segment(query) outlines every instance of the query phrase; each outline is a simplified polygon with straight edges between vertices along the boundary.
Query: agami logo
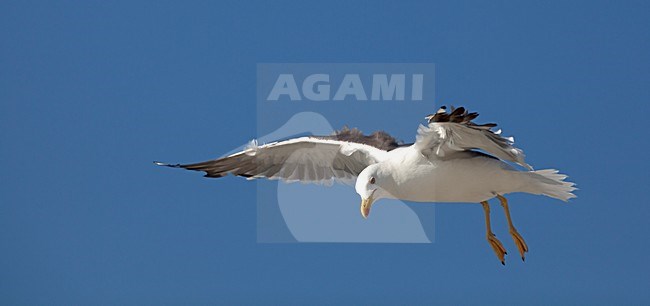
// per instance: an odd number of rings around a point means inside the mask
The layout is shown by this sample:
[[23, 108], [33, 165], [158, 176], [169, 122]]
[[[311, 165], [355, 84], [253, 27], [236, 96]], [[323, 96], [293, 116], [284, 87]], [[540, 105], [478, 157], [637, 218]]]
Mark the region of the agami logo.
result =
[[257, 65], [257, 102], [288, 106], [288, 104], [278, 102], [336, 102], [340, 101], [353, 102], [376, 102], [380, 101], [393, 102], [406, 102], [435, 101], [435, 65], [431, 63], [265, 63]]
[[[362, 125], [369, 129], [384, 118], [392, 118], [392, 112], [407, 113], [411, 111], [419, 118], [435, 104], [435, 65], [431, 63], [262, 63], [257, 65], [256, 109], [255, 122], [258, 143], [271, 143], [278, 140], [308, 135], [330, 135], [347, 123], [355, 127]], [[258, 242], [267, 243], [280, 243], [293, 242], [432, 243], [435, 238], [435, 206], [420, 206], [415, 210], [399, 200], [387, 200], [383, 208], [384, 215], [377, 214], [370, 221], [358, 217], [358, 205], [349, 205], [358, 202], [358, 196], [350, 191], [350, 186], [335, 183], [327, 188], [313, 184], [287, 184], [276, 181], [258, 180], [256, 185]], [[304, 166], [310, 169], [317, 171], [311, 166]]]
[[424, 74], [409, 74], [407, 85], [407, 74], [372, 74], [371, 83], [364, 86], [360, 74], [345, 74], [339, 84], [331, 84], [330, 79], [330, 74], [311, 74], [297, 82], [294, 74], [279, 74], [266, 99], [270, 101], [278, 101], [284, 96], [293, 101], [299, 101], [304, 99], [314, 101], [342, 101], [351, 98], [360, 101], [370, 100], [375, 101], [404, 101], [408, 92], [410, 100], [419, 101], [423, 100], [423, 90]]

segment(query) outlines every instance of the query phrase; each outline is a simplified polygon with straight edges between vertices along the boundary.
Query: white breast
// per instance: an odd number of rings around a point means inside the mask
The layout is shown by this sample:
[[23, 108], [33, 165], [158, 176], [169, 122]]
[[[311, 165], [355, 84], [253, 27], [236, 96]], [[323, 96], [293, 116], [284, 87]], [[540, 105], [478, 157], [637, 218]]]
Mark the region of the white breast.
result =
[[454, 156], [449, 156], [444, 159], [429, 159], [413, 150], [409, 152], [402, 152], [401, 158], [392, 158], [388, 161], [394, 181], [394, 185], [386, 188], [399, 199], [420, 202], [472, 202], [477, 203], [494, 197], [496, 193], [503, 194], [511, 192], [518, 184], [517, 175], [510, 166], [500, 160], [477, 154], [473, 152], [460, 152]]

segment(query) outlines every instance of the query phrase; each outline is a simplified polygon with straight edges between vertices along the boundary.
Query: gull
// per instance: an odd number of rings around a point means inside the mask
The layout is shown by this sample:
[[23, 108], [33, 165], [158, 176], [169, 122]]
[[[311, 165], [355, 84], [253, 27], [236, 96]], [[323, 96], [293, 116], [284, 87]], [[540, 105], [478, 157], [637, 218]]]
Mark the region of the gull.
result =
[[479, 116], [477, 112], [469, 112], [463, 107], [446, 109], [444, 105], [438, 111], [425, 117], [427, 124], [418, 126], [415, 143], [403, 144], [385, 132], [378, 131], [366, 136], [355, 128], [345, 128], [328, 136], [305, 136], [260, 145], [254, 140], [242, 151], [223, 157], [199, 163], [185, 164], [170, 164], [155, 162], [157, 165], [205, 172], [205, 177], [218, 178], [230, 174], [251, 179], [264, 178], [289, 182], [315, 183], [329, 185], [335, 182], [353, 185], [361, 200], [360, 211], [363, 218], [368, 218], [372, 206], [380, 199], [385, 198], [416, 202], [463, 203], [480, 203], [485, 214], [486, 239], [501, 263], [505, 265], [506, 250], [491, 230], [489, 199], [497, 198], [504, 211], [511, 236], [523, 260], [528, 250], [528, 246], [513, 224], [506, 195], [515, 192], [543, 195], [565, 201], [574, 198], [574, 183], [566, 181], [567, 176], [554, 169], [535, 170], [525, 162], [525, 155], [521, 149], [514, 147], [514, 138], [501, 136], [501, 130], [494, 131], [495, 123], [477, 124], [472, 121]]

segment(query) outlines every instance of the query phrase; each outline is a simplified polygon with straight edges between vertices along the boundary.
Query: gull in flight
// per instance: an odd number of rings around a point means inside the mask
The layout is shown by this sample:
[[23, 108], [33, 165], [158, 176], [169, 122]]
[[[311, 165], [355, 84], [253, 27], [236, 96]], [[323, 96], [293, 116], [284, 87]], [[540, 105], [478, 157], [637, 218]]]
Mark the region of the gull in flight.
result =
[[[205, 172], [205, 177], [218, 178], [230, 174], [251, 179], [263, 178], [293, 182], [301, 182], [327, 184], [338, 182], [354, 185], [356, 191], [361, 197], [360, 211], [363, 218], [367, 218], [374, 203], [379, 199], [386, 198], [417, 202], [480, 203], [484, 211], [486, 227], [486, 239], [500, 261], [504, 264], [507, 251], [491, 230], [489, 199], [497, 198], [505, 212], [511, 236], [523, 260], [528, 249], [527, 244], [515, 228], [511, 218], [506, 194], [520, 192], [546, 196], [566, 201], [574, 197], [575, 184], [565, 181], [566, 176], [553, 169], [535, 170], [525, 162], [523, 151], [513, 146], [514, 138], [501, 136], [501, 131], [492, 131], [496, 124], [476, 124], [472, 121], [479, 115], [474, 112], [469, 112], [462, 107], [448, 109], [443, 106], [436, 113], [426, 116], [427, 124], [418, 127], [415, 143], [401, 144], [382, 130], [366, 136], [358, 130], [345, 128], [328, 136], [306, 136], [259, 145], [254, 141], [244, 150], [221, 158], [198, 163], [173, 165], [157, 162], [157, 165]], [[519, 170], [509, 163], [517, 164], [526, 170]]]

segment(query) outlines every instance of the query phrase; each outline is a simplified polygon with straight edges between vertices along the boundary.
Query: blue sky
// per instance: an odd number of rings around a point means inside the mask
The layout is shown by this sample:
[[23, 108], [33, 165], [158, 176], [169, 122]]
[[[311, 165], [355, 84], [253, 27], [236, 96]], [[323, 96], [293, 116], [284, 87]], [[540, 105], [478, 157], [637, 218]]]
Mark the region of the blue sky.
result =
[[[637, 304], [650, 302], [649, 227], [647, 140], [650, 70], [649, 3], [641, 1], [609, 2], [404, 2], [193, 2], [182, 6], [176, 2], [5, 2], [0, 3], [0, 262], [0, 301], [4, 304], [201, 304], [221, 302], [319, 304], [344, 303], [537, 304]], [[199, 161], [228, 151], [255, 137], [256, 64], [266, 62], [428, 62], [436, 64], [436, 103], [463, 105], [481, 112], [481, 120], [498, 122], [507, 134], [513, 134], [536, 168], [558, 167], [580, 186], [579, 197], [567, 204], [547, 198], [524, 195], [510, 196], [514, 221], [531, 248], [525, 264], [510, 254], [505, 268], [500, 265], [485, 241], [482, 209], [476, 205], [435, 205], [435, 244], [257, 244], [255, 185], [238, 178], [207, 180], [198, 175], [154, 167], [151, 160]], [[367, 130], [383, 127], [405, 141], [413, 140], [415, 122], [386, 124], [361, 116], [355, 124]], [[493, 208], [493, 229], [512, 253], [516, 253], [497, 205]]]

